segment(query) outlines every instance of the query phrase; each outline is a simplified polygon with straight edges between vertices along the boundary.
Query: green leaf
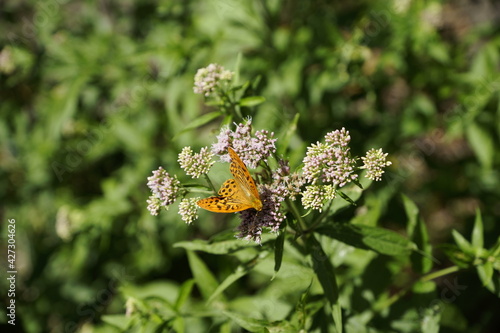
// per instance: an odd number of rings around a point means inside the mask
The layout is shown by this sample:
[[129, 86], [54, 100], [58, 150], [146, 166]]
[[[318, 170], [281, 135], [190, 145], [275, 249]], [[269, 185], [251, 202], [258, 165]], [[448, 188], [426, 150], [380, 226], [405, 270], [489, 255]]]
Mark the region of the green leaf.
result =
[[284, 249], [285, 234], [286, 230], [282, 229], [284, 230], [280, 230], [280, 232], [275, 242], [274, 252], [275, 256], [274, 257], [275, 261], [274, 270], [274, 275], [272, 279], [274, 279], [274, 278], [278, 272], [281, 266], [283, 257]]
[[438, 333], [440, 329], [440, 325], [439, 325], [441, 317], [441, 313], [440, 311], [436, 311], [433, 309], [426, 309], [424, 312], [423, 318], [421, 318], [421, 332], [424, 333]]
[[182, 134], [186, 132], [197, 128], [208, 123], [213, 120], [223, 115], [222, 112], [218, 111], [213, 111], [200, 116], [195, 119], [180, 131], [176, 134], [174, 136], [171, 141], [174, 141]]
[[408, 237], [412, 238], [413, 233], [415, 228], [417, 224], [417, 217], [418, 219], [419, 210], [415, 203], [409, 198], [406, 195], [402, 194], [402, 197], [405, 210], [408, 219], [407, 226], [407, 231]]
[[489, 251], [490, 255], [497, 259], [497, 261], [500, 261], [500, 236], [499, 236], [496, 242]]
[[[172, 331], [177, 332], [184, 332], [186, 331], [185, 326], [185, 321], [183, 317], [179, 316], [178, 316], [173, 320], [172, 327]], [[163, 332], [169, 327], [167, 323], [164, 323], [162, 328], [157, 331], [158, 333]]]
[[472, 245], [475, 249], [476, 251], [476, 255], [479, 255], [480, 251], [482, 250], [484, 245], [483, 240], [483, 224], [480, 210], [478, 208], [476, 211], [476, 216], [472, 233]]
[[473, 255], [464, 252], [457, 246], [453, 244], [442, 244], [438, 246], [446, 255], [452, 262], [461, 268], [468, 268], [472, 263], [474, 259]]
[[484, 287], [487, 287], [490, 291], [494, 292], [494, 287], [492, 281], [494, 271], [492, 262], [487, 261], [483, 264], [479, 265], [476, 267], [478, 275]]
[[266, 99], [264, 97], [260, 96], [252, 96], [243, 98], [239, 101], [239, 105], [242, 107], [251, 107], [256, 106], [264, 102], [265, 102]]
[[[330, 210], [332, 214], [338, 211], [343, 208], [351, 205], [351, 202], [356, 202], [360, 198], [363, 191], [360, 187], [354, 184], [350, 184], [342, 189], [342, 193], [351, 201], [341, 200], [333, 200]], [[371, 182], [368, 178], [363, 177], [360, 181], [364, 189], [368, 188]]]
[[268, 328], [272, 324], [268, 321], [255, 319], [251, 318], [247, 315], [243, 315], [236, 313], [227, 311], [223, 311], [224, 316], [225, 315], [241, 327], [250, 332], [263, 332], [263, 328]]
[[416, 252], [412, 252], [410, 256], [414, 270], [420, 273], [424, 274], [429, 272], [432, 268], [433, 263], [431, 259], [432, 255], [432, 247], [430, 243], [426, 226], [422, 219], [419, 219], [417, 225], [413, 234], [412, 240], [416, 245], [423, 253], [423, 255]]
[[178, 312], [185, 303], [189, 296], [191, 292], [195, 282], [193, 279], [189, 279], [183, 283], [179, 291], [179, 293], [176, 301], [174, 307]]
[[470, 122], [467, 127], [467, 132], [466, 130], [467, 138], [473, 150], [482, 166], [486, 169], [491, 169], [493, 163], [495, 151], [495, 145], [493, 139], [485, 128], [481, 128], [478, 124], [474, 122]]
[[195, 280], [198, 287], [201, 293], [205, 299], [209, 299], [210, 297], [218, 287], [218, 283], [216, 279], [202, 260], [192, 251], [187, 251], [189, 264]]
[[279, 155], [283, 155], [290, 146], [290, 142], [293, 135], [296, 131], [297, 127], [297, 125], [300, 115], [299, 113], [296, 113], [294, 117], [285, 127], [285, 129], [283, 133], [279, 136], [280, 138], [279, 142], [280, 142], [277, 153]]
[[226, 279], [220, 284], [207, 301], [207, 304], [209, 304], [219, 295], [232, 284], [236, 281], [250, 272], [260, 261], [259, 259], [261, 259], [267, 256], [266, 252], [261, 252], [257, 257], [251, 260], [243, 265], [239, 265], [236, 269], [235, 272], [226, 277]]
[[342, 316], [341, 307], [339, 303], [337, 303], [332, 305], [332, 315], [337, 333], [342, 333], [343, 329], [343, 321]]
[[[339, 194], [341, 198], [342, 198], [348, 202], [352, 205], [356, 206], [356, 203], [347, 195], [343, 192], [339, 190], [337, 190], [337, 194]], [[357, 186], [360, 187], [360, 191], [362, 188], [362, 186]]]
[[454, 229], [452, 231], [452, 235], [455, 241], [455, 242], [462, 252], [466, 253], [465, 254], [474, 256], [475, 251], [474, 251], [472, 246], [459, 232]]
[[126, 331], [129, 326], [132, 319], [131, 317], [127, 317], [126, 315], [122, 314], [115, 314], [113, 315], [103, 315], [101, 318], [104, 322], [117, 328], [121, 331]]
[[332, 308], [332, 315], [337, 332], [342, 333], [342, 316], [340, 304], [338, 302], [339, 293], [333, 266], [320, 244], [312, 234], [308, 240], [309, 252], [311, 253], [313, 264], [313, 268], [323, 289], [324, 294], [330, 303]]
[[237, 85], [240, 79], [240, 71], [242, 60], [243, 57], [241, 52], [238, 52], [235, 65], [234, 71], [233, 84]]
[[405, 255], [410, 254], [411, 250], [416, 248], [415, 244], [402, 236], [392, 231], [372, 226], [337, 223], [333, 224], [329, 224], [321, 227], [316, 230], [319, 233], [338, 240], [355, 247], [368, 250], [372, 250], [385, 255]]
[[207, 253], [216, 254], [229, 254], [247, 248], [260, 246], [256, 243], [251, 243], [245, 242], [239, 239], [235, 239], [233, 240], [221, 241], [213, 243], [206, 241], [202, 240], [184, 241], [175, 243], [173, 247], [181, 247], [187, 250], [194, 251], [202, 251]]
[[412, 291], [413, 293], [424, 294], [435, 292], [436, 288], [436, 283], [433, 281], [417, 281], [412, 287]]

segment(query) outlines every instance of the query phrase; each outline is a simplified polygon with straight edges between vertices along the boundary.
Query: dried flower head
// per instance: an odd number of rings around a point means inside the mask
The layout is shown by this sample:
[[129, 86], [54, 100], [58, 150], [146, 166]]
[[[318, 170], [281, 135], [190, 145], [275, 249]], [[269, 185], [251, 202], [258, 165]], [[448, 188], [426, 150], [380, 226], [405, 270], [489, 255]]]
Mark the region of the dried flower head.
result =
[[197, 198], [183, 198], [179, 205], [179, 209], [178, 213], [180, 214], [183, 221], [189, 224], [191, 224], [194, 220], [198, 219], [197, 210], [198, 210], [197, 201], [201, 199], [201, 198], [197, 197]]
[[210, 96], [217, 88], [228, 82], [232, 79], [234, 73], [217, 64], [211, 64], [204, 68], [198, 69], [194, 79], [194, 92], [197, 94], [202, 94], [206, 96]]
[[387, 160], [386, 158], [388, 154], [383, 152], [381, 148], [377, 150], [373, 148], [367, 152], [365, 157], [361, 157], [364, 164], [359, 168], [368, 170], [367, 171], [366, 177], [372, 180], [379, 181], [381, 180], [381, 177], [384, 172], [383, 168], [389, 166], [393, 163]]
[[153, 171], [153, 176], [148, 177], [148, 181], [147, 186], [151, 189], [152, 194], [147, 201], [148, 205], [147, 209], [151, 212], [152, 215], [158, 215], [159, 209], [162, 207], [168, 208], [176, 199], [179, 194], [181, 189], [181, 185], [179, 181], [176, 176], [172, 177], [161, 167], [157, 170]]
[[202, 174], [207, 174], [210, 169], [215, 162], [212, 159], [214, 154], [206, 147], [202, 148], [199, 153], [194, 153], [190, 146], [183, 148], [181, 152], [178, 156], [178, 161], [181, 167], [186, 173], [188, 175], [192, 176], [192, 178], [199, 178]]
[[259, 162], [266, 159], [273, 153], [276, 151], [275, 143], [277, 139], [273, 139], [274, 133], [264, 130], [256, 132], [254, 136], [252, 136], [251, 118], [247, 118], [244, 122], [237, 125], [235, 131], [231, 131], [228, 126], [223, 127], [217, 137], [217, 143], [212, 145], [212, 152], [215, 154], [221, 155], [221, 160], [228, 162], [230, 161], [227, 151], [230, 146], [235, 150], [246, 165], [251, 168], [256, 168]]
[[241, 223], [236, 229], [240, 232], [236, 237], [251, 240], [252, 240], [260, 244], [262, 232], [264, 228], [270, 228], [270, 232], [277, 232], [282, 221], [284, 220], [285, 216], [281, 209], [281, 204], [284, 198], [275, 194], [271, 188], [265, 185], [261, 185], [259, 190], [261, 199], [263, 204], [262, 210], [258, 212], [254, 209], [250, 209], [240, 212]]

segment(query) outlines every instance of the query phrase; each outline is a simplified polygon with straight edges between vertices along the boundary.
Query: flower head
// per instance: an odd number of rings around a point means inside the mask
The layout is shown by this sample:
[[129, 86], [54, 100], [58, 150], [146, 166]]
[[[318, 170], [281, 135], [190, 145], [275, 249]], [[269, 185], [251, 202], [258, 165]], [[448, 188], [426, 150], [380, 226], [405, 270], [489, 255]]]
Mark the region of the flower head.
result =
[[191, 224], [194, 220], [198, 219], [197, 211], [198, 207], [196, 203], [197, 201], [201, 199], [202, 198], [196, 197], [198, 198], [184, 198], [179, 205], [179, 209], [178, 213], [180, 214], [183, 221], [189, 224]]
[[252, 121], [249, 117], [244, 122], [237, 125], [235, 130], [231, 131], [228, 126], [223, 127], [217, 137], [218, 142], [212, 145], [212, 152], [221, 156], [221, 160], [228, 162], [230, 161], [227, 151], [230, 146], [237, 152], [239, 156], [246, 165], [251, 168], [256, 168], [259, 162], [266, 159], [273, 153], [276, 151], [275, 143], [277, 139], [273, 139], [274, 133], [264, 130], [255, 132], [253, 137], [251, 125]]
[[358, 177], [354, 172], [356, 159], [351, 158], [349, 145], [350, 139], [349, 132], [343, 128], [329, 133], [325, 137], [325, 143], [319, 143], [313, 144], [308, 148], [304, 162], [303, 174], [305, 178], [309, 183], [314, 184], [321, 182], [328, 184], [332, 184], [338, 187], [342, 187]]
[[221, 65], [215, 64], [211, 64], [204, 68], [198, 69], [194, 79], [194, 92], [197, 94], [203, 94], [207, 96], [211, 95], [215, 90], [223, 84], [229, 82], [232, 78], [234, 73], [230, 71], [224, 69]]
[[303, 176], [298, 173], [290, 173], [290, 168], [287, 160], [278, 160], [279, 166], [272, 174], [272, 178], [273, 180], [271, 186], [273, 193], [283, 198], [290, 198], [291, 200], [295, 200], [295, 197], [301, 192], [301, 188], [304, 184], [305, 180]]
[[184, 148], [178, 156], [178, 161], [181, 167], [186, 173], [188, 175], [192, 176], [192, 178], [199, 178], [203, 174], [207, 174], [210, 169], [215, 162], [212, 160], [213, 154], [207, 147], [202, 148], [199, 153], [194, 153], [190, 146]]
[[388, 154], [383, 152], [381, 148], [377, 150], [373, 148], [367, 152], [365, 157], [361, 157], [364, 164], [359, 168], [368, 170], [367, 171], [366, 177], [372, 180], [379, 181], [381, 180], [381, 177], [384, 172], [383, 168], [391, 165], [392, 163], [391, 161], [387, 161], [386, 158]]
[[257, 212], [256, 210], [252, 209], [245, 210], [240, 213], [241, 222], [237, 229], [240, 233], [236, 237], [251, 240], [252, 240], [260, 244], [261, 240], [261, 235], [264, 228], [270, 228], [272, 232], [277, 232], [282, 221], [284, 220], [285, 216], [281, 209], [281, 204], [284, 198], [275, 194], [271, 188], [266, 185], [260, 186], [260, 195], [263, 206], [261, 211]]
[[313, 209], [318, 210], [321, 212], [324, 205], [328, 200], [333, 200], [336, 196], [336, 188], [332, 185], [310, 185], [306, 186], [306, 190], [302, 194], [302, 203], [305, 209]]
[[147, 201], [148, 205], [147, 209], [151, 212], [152, 215], [158, 215], [159, 210], [162, 206], [166, 208], [174, 202], [179, 194], [181, 189], [181, 185], [179, 181], [176, 176], [172, 177], [161, 167], [157, 170], [153, 171], [153, 176], [148, 177], [148, 181], [147, 186], [151, 189], [152, 194]]

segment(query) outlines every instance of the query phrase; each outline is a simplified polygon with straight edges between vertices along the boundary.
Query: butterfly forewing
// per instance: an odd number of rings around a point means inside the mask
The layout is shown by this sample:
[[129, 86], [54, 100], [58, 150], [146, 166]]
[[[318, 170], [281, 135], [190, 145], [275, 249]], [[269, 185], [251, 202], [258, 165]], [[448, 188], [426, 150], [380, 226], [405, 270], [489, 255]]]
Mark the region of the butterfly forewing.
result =
[[254, 197], [259, 198], [259, 194], [257, 188], [253, 179], [247, 169], [246, 166], [232, 148], [228, 149], [231, 160], [230, 171], [237, 180], [240, 186], [247, 192]]

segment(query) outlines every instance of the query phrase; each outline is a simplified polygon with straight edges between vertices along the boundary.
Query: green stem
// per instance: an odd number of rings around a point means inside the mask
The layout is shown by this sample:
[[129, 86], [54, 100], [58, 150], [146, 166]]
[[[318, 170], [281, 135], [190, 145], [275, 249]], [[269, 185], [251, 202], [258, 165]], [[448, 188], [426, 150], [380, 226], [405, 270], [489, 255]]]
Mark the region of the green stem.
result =
[[447, 268], [433, 272], [423, 276], [409, 286], [402, 289], [398, 292], [387, 299], [379, 303], [375, 304], [374, 311], [378, 312], [390, 306], [398, 300], [405, 294], [418, 282], [426, 282], [437, 278], [460, 270], [459, 266], [452, 266]]
[[288, 207], [296, 219], [297, 219], [299, 227], [301, 230], [302, 233], [305, 230], [307, 230], [307, 225], [301, 215], [293, 201], [287, 198], [286, 201], [286, 203]]
[[315, 229], [322, 221], [329, 211], [333, 202], [331, 199], [330, 202], [327, 208], [315, 219], [311, 225], [306, 231], [307, 232]]
[[207, 174], [204, 174], [204, 176], [211, 189], [212, 189], [214, 193], [217, 193], [217, 191], [210, 179]]
[[430, 273], [426, 275], [425, 275], [418, 280], [421, 282], [426, 282], [445, 275], [458, 271], [460, 268], [457, 266], [452, 266], [441, 270]]

